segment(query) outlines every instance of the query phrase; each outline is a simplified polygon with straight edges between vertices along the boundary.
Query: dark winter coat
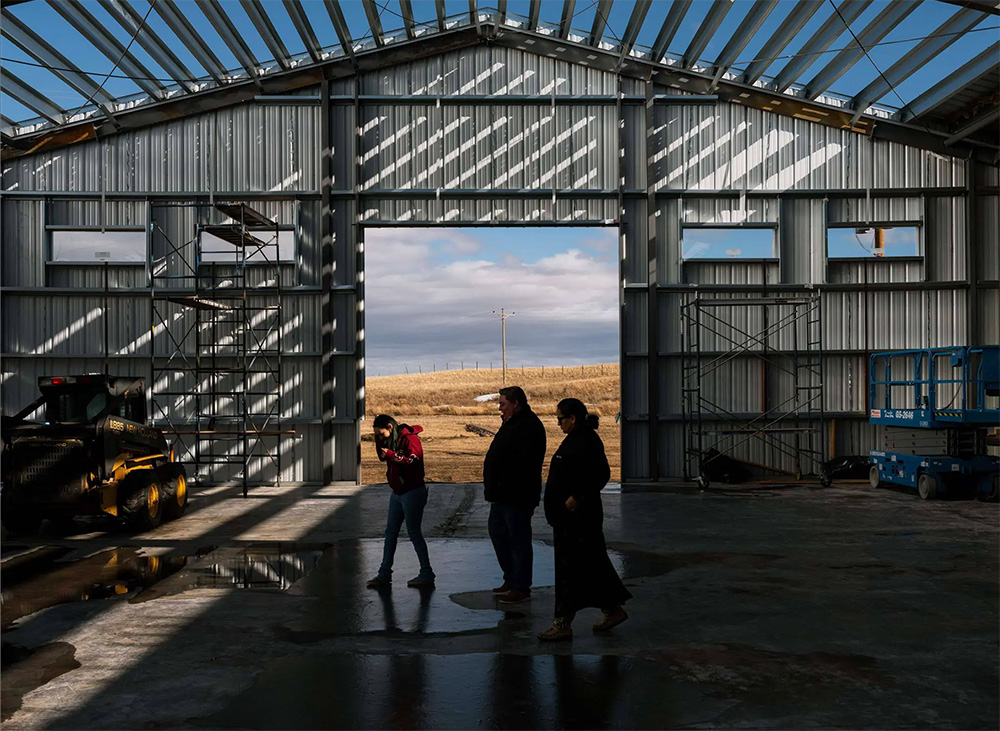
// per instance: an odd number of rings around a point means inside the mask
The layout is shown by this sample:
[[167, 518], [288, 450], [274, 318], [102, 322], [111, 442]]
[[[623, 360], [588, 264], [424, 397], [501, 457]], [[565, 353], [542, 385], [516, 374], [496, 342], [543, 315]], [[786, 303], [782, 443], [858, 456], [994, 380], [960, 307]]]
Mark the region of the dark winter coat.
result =
[[[579, 426], [568, 434], [553, 456], [545, 489], [544, 508], [547, 522], [555, 528], [571, 523], [587, 530], [601, 529], [603, 522], [603, 510], [600, 492], [610, 479], [610, 469], [602, 440], [594, 430], [585, 426]], [[572, 512], [564, 504], [571, 495], [578, 503], [576, 510]]]
[[542, 474], [546, 445], [545, 429], [537, 415], [528, 407], [523, 407], [503, 424], [495, 436], [484, 460], [483, 477], [486, 501], [508, 506], [533, 509], [539, 504], [541, 495]]
[[384, 456], [379, 452], [380, 448], [389, 446], [384, 442], [376, 438], [376, 450], [380, 460], [386, 462], [387, 470], [387, 481], [395, 494], [402, 494], [414, 489], [425, 487], [424, 472], [424, 463], [421, 442], [417, 435], [423, 431], [421, 426], [411, 426], [404, 424], [398, 426], [398, 443], [395, 450], [388, 448]]

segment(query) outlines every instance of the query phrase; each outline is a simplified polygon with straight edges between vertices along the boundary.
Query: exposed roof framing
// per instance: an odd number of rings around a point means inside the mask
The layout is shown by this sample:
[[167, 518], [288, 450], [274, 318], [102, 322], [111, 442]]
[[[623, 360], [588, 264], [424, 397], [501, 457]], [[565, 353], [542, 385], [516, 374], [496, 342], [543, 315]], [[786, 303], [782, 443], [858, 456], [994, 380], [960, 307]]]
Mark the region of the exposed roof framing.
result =
[[[354, 60], [354, 54], [353, 44], [348, 27], [338, 0], [325, 0], [324, 4], [327, 10], [334, 27], [336, 33], [346, 56]], [[406, 0], [408, 6], [408, 0]]]
[[384, 33], [382, 27], [379, 10], [372, 0], [362, 0], [362, 2], [376, 46], [381, 47], [384, 43]]
[[228, 74], [222, 63], [171, 0], [148, 0], [154, 9], [170, 29], [191, 53], [198, 62], [215, 81], [221, 83]]
[[[301, 0], [240, 0], [240, 12], [231, 0], [147, 0], [173, 34], [158, 35], [134, 0], [96, 0], [107, 14], [91, 15], [91, 5], [63, 0], [35, 1], [46, 14], [52, 8], [70, 22], [92, 46], [89, 52], [61, 44], [31, 4], [11, 10], [4, 0], [0, 33], [89, 101], [84, 115], [78, 115], [37, 93], [40, 70], [25, 71], [19, 84], [4, 68], [4, 93], [44, 118], [14, 122], [4, 141], [4, 154], [43, 149], [251, 100], [260, 95], [282, 95], [317, 83], [474, 45], [487, 38], [496, 43], [654, 82], [692, 94], [707, 95], [821, 123], [960, 154], [971, 146], [997, 150], [997, 110], [1000, 106], [1000, 50], [996, 43], [949, 76], [898, 109], [888, 108], [866, 115], [872, 104], [897, 104], [889, 92], [904, 82], [912, 89], [924, 68], [941, 77], [942, 50], [973, 38], [977, 50], [987, 44], [983, 14], [1000, 15], [1000, 0], [878, 0], [822, 0], [738, 0], [741, 18], [725, 40], [717, 38], [734, 2], [715, 0], [699, 9], [698, 29], [682, 40], [678, 36], [694, 0], [631, 0], [612, 18], [613, 0], [563, 0], [558, 23], [540, 21], [541, 0], [528, 0], [527, 19], [509, 20], [506, 0], [469, 0], [468, 11], [447, 17], [445, 0], [434, 0], [436, 21], [417, 23], [412, 0], [398, 0], [398, 12], [384, 12], [384, 0], [363, 0], [346, 8], [337, 0], [322, 0], [335, 30], [310, 24]], [[906, 20], [911, 27], [924, 9], [940, 1], [956, 6], [944, 23], [925, 24], [910, 35], [927, 35], [913, 47], [881, 47], [888, 68], [873, 81], [865, 53]], [[114, 61], [150, 98], [117, 100], [103, 90], [85, 62], [95, 49]], [[123, 44], [122, 28], [174, 82], [168, 90]], [[308, 54], [294, 59], [278, 29], [282, 12], [287, 12]], [[267, 48], [253, 51], [235, 21], [244, 11]], [[227, 69], [217, 55], [220, 37], [236, 58], [237, 70]], [[178, 57], [177, 42], [183, 43], [200, 66], [192, 73]], [[584, 4], [594, 19], [585, 27], [574, 26]], [[865, 82], [851, 84], [849, 70], [864, 65]], [[652, 49], [637, 46], [638, 39], [654, 37]], [[322, 51], [338, 41], [345, 55]], [[759, 48], [750, 61], [741, 63], [747, 48]], [[108, 125], [95, 114], [95, 104], [113, 123]], [[703, 57], [709, 46], [723, 48], [713, 57]], [[788, 47], [794, 50], [787, 63], [779, 59]], [[812, 20], [818, 28], [803, 42]], [[375, 44], [354, 40], [368, 37], [368, 27]], [[851, 32], [862, 16], [866, 27]]]
[[46, 64], [53, 69], [53, 73], [85, 98], [93, 98], [110, 119], [114, 99], [99, 87], [90, 77], [83, 73], [67, 58], [46, 42], [11, 13], [3, 8], [0, 32], [38, 62]]
[[659, 62], [664, 56], [670, 43], [673, 39], [691, 4], [692, 0], [674, 0], [672, 3], [654, 43], [651, 56], [654, 62]]
[[860, 115], [871, 103], [880, 99], [893, 88], [909, 77], [945, 49], [960, 39], [962, 34], [976, 25], [986, 16], [981, 12], [963, 8], [950, 18], [871, 83], [852, 99], [852, 106]]
[[149, 54], [154, 61], [188, 92], [196, 91], [197, 86], [193, 81], [195, 76], [152, 29], [143, 25], [143, 17], [128, 3], [111, 0], [100, 0], [101, 5], [130, 35], [136, 34], [137, 41]]
[[778, 0], [755, 0], [754, 4], [715, 62], [716, 72], [715, 78], [717, 81], [728, 68], [737, 58], [777, 4]]
[[[652, 0], [636, 0], [634, 7], [621, 42], [620, 54], [623, 58], [629, 55], [634, 45], [638, 35], [650, 8]], [[777, 2], [777, 0], [768, 0], [772, 2]]]
[[599, 0], [596, 8], [593, 22], [589, 38], [589, 44], [592, 46], [597, 46], [603, 35], [612, 6], [614, 0]]
[[236, 58], [251, 78], [256, 77], [259, 73], [260, 64], [257, 60], [224, 10], [218, 0], [203, 0], [198, 5], [213, 27], [233, 53]]
[[160, 82], [155, 80], [155, 75], [142, 64], [98, 21], [79, 3], [64, 3], [57, 0], [49, 0], [49, 4], [61, 15], [97, 49], [132, 77], [135, 84], [151, 97], [158, 98], [165, 96], [165, 88]]
[[272, 23], [267, 13], [261, 4], [260, 0], [240, 0], [242, 6], [267, 47], [276, 61], [283, 70], [291, 67], [291, 56]]
[[921, 0], [891, 0], [888, 6], [857, 35], [857, 40], [853, 40], [839, 53], [811, 80], [806, 85], [805, 97], [815, 99], [851, 68], [853, 64], [864, 56], [866, 50], [882, 39], [900, 22], [918, 7]]
[[798, 3], [786, 17], [757, 54], [757, 58], [748, 65], [744, 73], [743, 82], [750, 85], [757, 81], [772, 62], [771, 59], [780, 55], [794, 37], [823, 5], [823, 3]]
[[415, 37], [414, 18], [410, 0], [399, 0], [400, 8], [406, 34], [408, 39], [412, 39]]
[[902, 121], [907, 122], [927, 114], [946, 102], [953, 94], [988, 74], [996, 74], [996, 60], [1000, 50], [1000, 41], [988, 48], [954, 72], [909, 103], [901, 116]]
[[8, 71], [4, 72], [4, 91], [19, 102], [56, 124], [61, 124], [66, 120], [62, 109], [49, 99], [37, 92], [19, 78]]
[[684, 68], [690, 68], [698, 62], [701, 55], [733, 4], [730, 0], [713, 0], [711, 8], [683, 55], [683, 64]]
[[[564, 0], [560, 23], [559, 34], [560, 38], [567, 38], [571, 27], [571, 22], [575, 12], [576, 0]], [[535, 23], [538, 22], [536, 17]]]

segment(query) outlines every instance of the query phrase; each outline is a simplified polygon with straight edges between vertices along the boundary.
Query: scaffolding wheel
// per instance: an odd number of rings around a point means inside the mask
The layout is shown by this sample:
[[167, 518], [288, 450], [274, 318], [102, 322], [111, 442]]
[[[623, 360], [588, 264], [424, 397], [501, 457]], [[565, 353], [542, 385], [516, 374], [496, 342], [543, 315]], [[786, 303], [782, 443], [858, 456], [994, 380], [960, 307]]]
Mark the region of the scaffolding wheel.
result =
[[698, 486], [703, 490], [709, 487], [710, 482], [707, 475], [702, 471], [696, 479]]
[[822, 487], [831, 487], [833, 482], [829, 474], [824, 470], [820, 473], [820, 483]]
[[917, 486], [920, 497], [925, 500], [933, 499], [936, 496], [938, 483], [934, 477], [928, 474], [921, 474], [918, 480]]
[[872, 465], [869, 472], [869, 482], [872, 488], [878, 488], [880, 483], [880, 477], [879, 470], [877, 465]]

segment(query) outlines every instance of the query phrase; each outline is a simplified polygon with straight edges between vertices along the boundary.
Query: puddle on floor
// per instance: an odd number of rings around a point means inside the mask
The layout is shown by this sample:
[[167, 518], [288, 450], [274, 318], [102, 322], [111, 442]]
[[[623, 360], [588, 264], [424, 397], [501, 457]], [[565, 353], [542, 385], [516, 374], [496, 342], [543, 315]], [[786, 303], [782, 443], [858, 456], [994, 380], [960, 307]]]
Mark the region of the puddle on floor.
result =
[[4, 642], [0, 654], [0, 667], [3, 677], [3, 691], [0, 695], [0, 721], [6, 721], [21, 707], [23, 696], [63, 674], [81, 666], [75, 658], [75, 646], [64, 642], [56, 642], [29, 649]]

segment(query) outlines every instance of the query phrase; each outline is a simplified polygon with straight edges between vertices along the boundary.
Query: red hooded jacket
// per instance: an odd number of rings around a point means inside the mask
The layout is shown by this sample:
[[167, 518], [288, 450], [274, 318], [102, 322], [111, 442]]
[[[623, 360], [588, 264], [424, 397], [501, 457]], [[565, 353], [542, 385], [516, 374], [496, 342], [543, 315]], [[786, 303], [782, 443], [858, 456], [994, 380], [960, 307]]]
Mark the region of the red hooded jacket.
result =
[[379, 459], [387, 464], [387, 480], [394, 493], [402, 494], [411, 490], [425, 487], [424, 474], [424, 463], [421, 443], [417, 435], [424, 430], [418, 425], [412, 426], [401, 424], [399, 428], [399, 443], [396, 451], [387, 448], [384, 455], [379, 451], [383, 444], [376, 440], [376, 448]]

